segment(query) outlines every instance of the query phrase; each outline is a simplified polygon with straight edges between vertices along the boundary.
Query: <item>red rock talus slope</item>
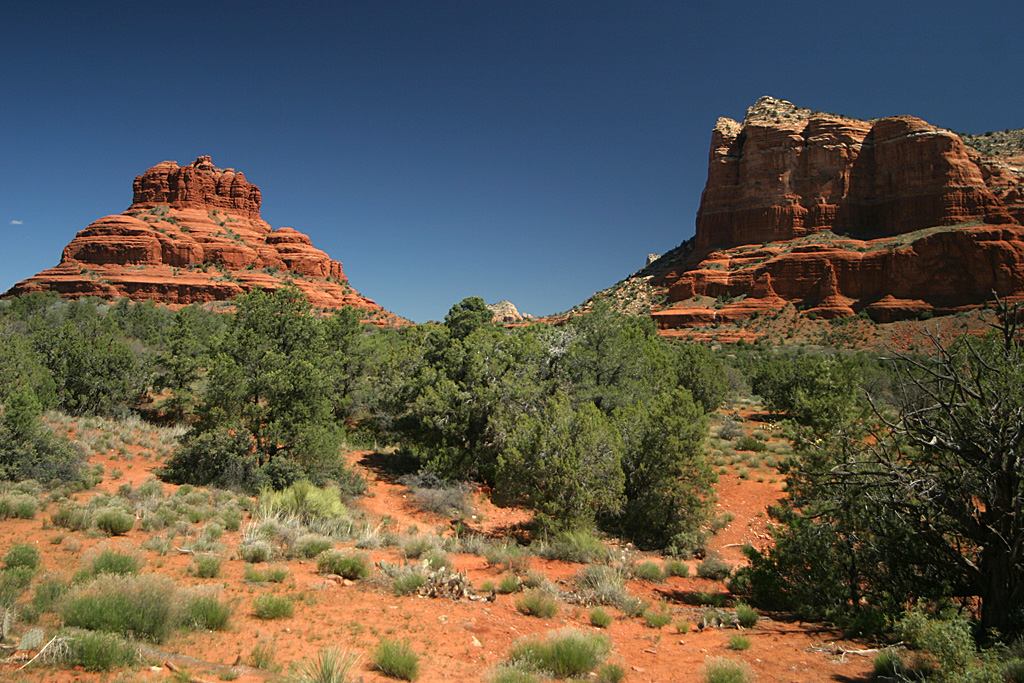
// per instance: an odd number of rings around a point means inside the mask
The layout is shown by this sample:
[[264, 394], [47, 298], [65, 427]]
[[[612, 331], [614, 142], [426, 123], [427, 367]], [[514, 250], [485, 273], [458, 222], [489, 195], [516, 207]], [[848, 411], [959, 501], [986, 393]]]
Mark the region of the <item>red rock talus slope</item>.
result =
[[[891, 321], [932, 313], [946, 313], [976, 306], [995, 294], [1015, 298], [1024, 294], [1024, 158], [1011, 130], [1001, 137], [973, 136], [969, 147], [958, 135], [905, 115], [868, 122], [799, 108], [787, 102], [764, 97], [749, 109], [743, 123], [720, 118], [712, 134], [708, 178], [697, 219], [697, 231], [686, 258], [659, 269], [653, 283], [667, 288], [671, 307], [653, 314], [663, 329], [739, 319], [794, 303], [832, 319], [865, 310], [876, 320]], [[719, 308], [711, 309], [700, 297], [719, 298]]]
[[153, 300], [173, 306], [230, 299], [256, 286], [274, 290], [289, 281], [305, 292], [314, 306], [331, 309], [352, 305], [365, 311], [367, 318], [381, 323], [401, 320], [351, 288], [340, 263], [313, 246], [307, 236], [287, 226], [275, 230], [260, 217], [261, 192], [238, 171], [216, 168], [207, 155], [184, 167], [166, 160], [135, 178], [133, 203], [125, 213], [101, 217], [79, 233], [64, 249], [60, 264], [14, 285], [7, 295], [52, 290], [66, 296], [96, 296], [111, 299]]

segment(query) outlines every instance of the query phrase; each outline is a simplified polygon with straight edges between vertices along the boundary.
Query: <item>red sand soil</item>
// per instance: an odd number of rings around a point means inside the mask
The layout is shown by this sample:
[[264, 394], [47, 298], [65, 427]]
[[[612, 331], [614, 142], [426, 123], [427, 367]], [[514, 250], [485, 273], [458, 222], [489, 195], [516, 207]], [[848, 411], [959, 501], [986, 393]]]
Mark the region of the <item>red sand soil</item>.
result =
[[[508, 654], [516, 640], [568, 627], [591, 631], [588, 608], [560, 602], [558, 615], [548, 620], [521, 615], [514, 607], [515, 595], [499, 595], [492, 601], [434, 599], [415, 596], [398, 597], [370, 580], [345, 586], [317, 574], [314, 560], [287, 562], [290, 578], [281, 584], [256, 585], [243, 581], [243, 561], [232, 556], [241, 533], [226, 532], [220, 540], [228, 547], [217, 579], [198, 579], [185, 573], [191, 557], [171, 551], [165, 557], [143, 549], [144, 571], [167, 575], [184, 587], [211, 586], [234, 605], [231, 625], [226, 632], [179, 632], [158, 647], [180, 657], [149, 657], [151, 664], [132, 671], [107, 674], [38, 666], [18, 672], [16, 664], [0, 664], [0, 681], [94, 682], [179, 680], [163, 663], [188, 668], [194, 680], [217, 681], [219, 672], [201, 662], [230, 665], [245, 660], [259, 643], [272, 643], [286, 674], [290, 663], [314, 657], [320, 648], [340, 647], [362, 655], [354, 677], [367, 681], [390, 681], [372, 667], [372, 652], [384, 637], [408, 640], [420, 657], [422, 683], [481, 680]], [[672, 625], [656, 630], [609, 607], [615, 621], [604, 631], [613, 642], [611, 660], [626, 668], [626, 681], [698, 681], [707, 658], [725, 656], [748, 663], [759, 682], [810, 683], [869, 680], [871, 658], [857, 655], [835, 656], [835, 644], [854, 649], [870, 646], [843, 640], [841, 634], [820, 625], [799, 623], [782, 615], [764, 615], [755, 627], [743, 631], [753, 644], [743, 652], [728, 650], [728, 639], [738, 633], [735, 629], [696, 629], [703, 609], [682, 601], [695, 591], [725, 591], [724, 585], [695, 577], [693, 561], [689, 578], [673, 577], [662, 583], [628, 582], [630, 592], [654, 603], [665, 599], [675, 622], [688, 622], [690, 631], [680, 634]], [[742, 563], [741, 544], [765, 545], [766, 507], [781, 496], [782, 480], [772, 483], [723, 474], [718, 485], [720, 509], [735, 516], [709, 544], [730, 564]], [[69, 575], [82, 566], [83, 555], [96, 546], [139, 546], [149, 535], [138, 528], [116, 540], [53, 528], [48, 519], [52, 507], [30, 520], [9, 519], [0, 523], [0, 553], [16, 541], [38, 544], [46, 571]], [[407, 490], [371, 467], [365, 453], [353, 453], [350, 460], [369, 477], [369, 495], [354, 503], [371, 517], [388, 515], [400, 530], [415, 524], [421, 532], [449, 531], [450, 520], [417, 511]], [[141, 484], [161, 462], [143, 447], [128, 446], [131, 459], [111, 458], [112, 453], [94, 456], [91, 462], [103, 464], [108, 474], [97, 488], [75, 495], [81, 502], [100, 492], [114, 492], [121, 483]], [[488, 533], [499, 533], [529, 517], [521, 510], [496, 508], [481, 498], [472, 527]], [[253, 598], [267, 592], [295, 597], [295, 615], [284, 620], [262, 621], [250, 614]], [[455, 555], [455, 568], [467, 573], [472, 585], [498, 581], [505, 572], [479, 556]], [[531, 558], [531, 567], [564, 589], [582, 565]], [[401, 561], [395, 549], [371, 552], [372, 560]], [[267, 680], [267, 674], [247, 671], [234, 680], [245, 683]], [[44, 615], [39, 624], [52, 634], [55, 623], [53, 615]], [[110, 475], [114, 469], [122, 471], [116, 480]], [[18, 623], [15, 633], [28, 627]], [[165, 495], [175, 487], [164, 485]]]

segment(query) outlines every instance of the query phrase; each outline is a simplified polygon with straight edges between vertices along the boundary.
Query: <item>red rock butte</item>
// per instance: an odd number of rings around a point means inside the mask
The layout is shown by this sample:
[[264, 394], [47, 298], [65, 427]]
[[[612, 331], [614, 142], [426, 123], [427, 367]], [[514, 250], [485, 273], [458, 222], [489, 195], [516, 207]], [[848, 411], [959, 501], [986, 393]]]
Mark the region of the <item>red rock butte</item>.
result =
[[101, 217], [83, 230], [65, 247], [59, 264], [16, 284], [5, 295], [53, 290], [67, 297], [95, 296], [107, 299], [151, 300], [171, 306], [229, 300], [256, 287], [273, 290], [290, 283], [302, 290], [315, 307], [329, 309], [353, 306], [362, 310], [366, 318], [382, 325], [403, 321], [351, 287], [340, 263], [312, 245], [309, 237], [289, 227], [274, 229], [259, 216], [262, 198], [259, 188], [246, 180], [242, 172], [214, 167], [210, 156], [203, 156], [183, 167], [172, 161], [162, 161], [134, 179], [132, 204], [123, 214]]
[[[979, 151], [987, 135], [962, 137], [907, 115], [865, 121], [803, 109], [785, 101], [762, 96], [741, 123], [721, 117], [712, 131], [708, 176], [696, 222], [695, 238], [644, 271], [655, 276], [651, 283], [667, 288], [670, 307], [652, 314], [663, 330], [737, 320], [794, 304], [826, 318], [849, 316], [864, 310], [876, 321], [885, 322], [973, 309], [996, 295], [1013, 299], [1024, 297], [1024, 162], [1021, 131], [1005, 131], [1013, 143], [989, 154]], [[705, 297], [719, 298], [719, 307], [712, 309]]]

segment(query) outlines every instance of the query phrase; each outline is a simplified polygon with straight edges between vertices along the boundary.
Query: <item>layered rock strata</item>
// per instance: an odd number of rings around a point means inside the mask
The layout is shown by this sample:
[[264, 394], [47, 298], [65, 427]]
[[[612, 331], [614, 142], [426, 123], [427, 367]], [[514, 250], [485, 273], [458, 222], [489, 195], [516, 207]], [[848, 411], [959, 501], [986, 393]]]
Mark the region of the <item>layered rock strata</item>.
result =
[[365, 311], [367, 318], [385, 322], [397, 318], [351, 287], [340, 263], [313, 246], [308, 236], [289, 227], [274, 229], [260, 216], [262, 196], [258, 187], [247, 181], [243, 173], [215, 167], [207, 155], [183, 167], [170, 160], [156, 165], [134, 179], [132, 204], [123, 214], [101, 217], [83, 230], [65, 247], [59, 264], [16, 284], [7, 295], [52, 290], [66, 296], [95, 296], [110, 299], [152, 300], [172, 306], [226, 300], [257, 287], [273, 290], [290, 282], [305, 292], [314, 306], [329, 309], [352, 305]]
[[[889, 321], [972, 308], [996, 295], [1013, 298], [1024, 296], [1024, 159], [1010, 130], [987, 148], [982, 143], [992, 136], [973, 136], [969, 145], [958, 135], [907, 115], [864, 121], [802, 109], [784, 101], [764, 97], [749, 109], [743, 123], [720, 118], [712, 133], [708, 178], [698, 214], [696, 235], [684, 260], [661, 269], [653, 283], [667, 288], [670, 307], [653, 315], [663, 329], [737, 320], [791, 303], [824, 318], [845, 317], [865, 310], [876, 320]], [[719, 299], [715, 308], [708, 305], [707, 297]]]

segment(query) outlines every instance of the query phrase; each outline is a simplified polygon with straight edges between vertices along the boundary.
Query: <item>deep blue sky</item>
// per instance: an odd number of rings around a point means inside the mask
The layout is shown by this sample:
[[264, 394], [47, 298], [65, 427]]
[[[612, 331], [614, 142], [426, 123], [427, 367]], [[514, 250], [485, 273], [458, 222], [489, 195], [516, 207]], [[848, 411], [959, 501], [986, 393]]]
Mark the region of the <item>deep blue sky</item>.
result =
[[704, 182], [711, 129], [719, 115], [739, 119], [756, 98], [767, 93], [805, 107], [865, 118], [908, 113], [953, 130], [975, 133], [1024, 126], [1023, 11], [1018, 1], [720, 2], [418, 0], [409, 2], [64, 2], [0, 1], [0, 291], [59, 261], [61, 248], [93, 220], [128, 208], [133, 177], [166, 158], [185, 164], [206, 153], [217, 166], [238, 168], [263, 191], [263, 217], [272, 225], [298, 228], [343, 265], [355, 288], [412, 320], [441, 319], [452, 303], [471, 295], [508, 300], [535, 316], [565, 310], [641, 267], [648, 252], [664, 252], [691, 236]]

